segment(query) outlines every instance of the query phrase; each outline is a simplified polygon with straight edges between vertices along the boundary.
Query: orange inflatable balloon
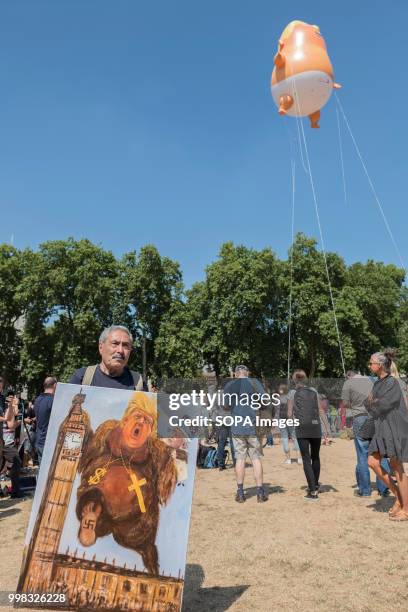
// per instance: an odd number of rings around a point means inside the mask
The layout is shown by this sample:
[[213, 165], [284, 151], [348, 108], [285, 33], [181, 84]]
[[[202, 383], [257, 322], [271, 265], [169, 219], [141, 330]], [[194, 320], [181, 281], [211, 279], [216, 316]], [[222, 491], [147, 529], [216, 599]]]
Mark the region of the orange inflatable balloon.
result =
[[326, 45], [318, 26], [299, 21], [292, 21], [284, 30], [279, 41], [278, 52], [274, 58], [274, 67], [271, 79], [271, 89], [272, 95], [281, 115], [306, 116], [310, 118], [312, 128], [319, 128], [318, 122], [320, 118], [320, 110], [328, 101], [334, 88], [341, 88], [339, 84], [335, 83], [333, 69], [327, 52]]

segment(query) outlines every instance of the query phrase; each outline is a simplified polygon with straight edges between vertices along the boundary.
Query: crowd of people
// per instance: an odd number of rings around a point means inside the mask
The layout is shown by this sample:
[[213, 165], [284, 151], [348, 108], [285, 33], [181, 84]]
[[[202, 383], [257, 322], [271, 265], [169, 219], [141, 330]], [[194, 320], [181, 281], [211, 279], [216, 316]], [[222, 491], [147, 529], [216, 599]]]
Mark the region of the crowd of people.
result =
[[[279, 429], [279, 437], [285, 457], [284, 463], [292, 463], [291, 450], [297, 463], [302, 464], [307, 484], [306, 500], [315, 501], [319, 500], [320, 482], [320, 444], [330, 444], [332, 436], [342, 430], [352, 429], [356, 454], [356, 496], [369, 497], [372, 493], [369, 468], [375, 473], [377, 492], [382, 496], [394, 495], [395, 501], [389, 512], [389, 519], [396, 521], [408, 521], [408, 411], [407, 386], [399, 374], [394, 360], [395, 354], [390, 348], [372, 355], [368, 364], [372, 375], [364, 376], [351, 370], [347, 372], [338, 408], [323, 394], [310, 385], [304, 370], [295, 370], [292, 377], [293, 388], [289, 391], [288, 386], [281, 384], [277, 390], [280, 400], [273, 413], [275, 419], [287, 418], [287, 424]], [[262, 479], [262, 463], [263, 447], [273, 445], [274, 436], [271, 431], [266, 437], [267, 442], [262, 445], [262, 435], [256, 428], [254, 419], [252, 428], [243, 430], [233, 424], [229, 427], [223, 426], [215, 433], [218, 437], [217, 463], [220, 470], [225, 470], [226, 445], [228, 441], [237, 481], [236, 501], [242, 503], [246, 501], [244, 489], [245, 458], [251, 458], [257, 489], [257, 502], [267, 501]], [[225, 385], [225, 392], [237, 391], [238, 400], [231, 405], [223, 406], [224, 411], [231, 410], [231, 414], [251, 416], [255, 412], [250, 407], [241, 405], [238, 397], [265, 390], [260, 382], [249, 378], [249, 369], [242, 364], [235, 368], [236, 381]], [[292, 425], [293, 417], [298, 420], [297, 426]]]
[[[351, 370], [347, 374], [338, 404], [309, 384], [306, 373], [302, 370], [295, 370], [290, 385], [280, 383], [276, 391], [278, 399], [271, 415], [284, 425], [279, 427], [279, 437], [282, 447], [284, 463], [302, 464], [307, 484], [306, 501], [319, 500], [320, 480], [320, 444], [330, 444], [333, 436], [346, 429], [352, 430], [356, 454], [356, 496], [367, 497], [371, 495], [370, 468], [376, 476], [377, 490], [381, 496], [394, 495], [395, 501], [389, 513], [389, 519], [397, 521], [408, 521], [408, 426], [407, 389], [396, 368], [393, 351], [387, 349], [373, 354], [368, 363], [372, 376], [363, 376]], [[5, 380], [0, 377], [0, 421], [1, 479], [9, 478], [11, 485], [9, 489], [1, 487], [0, 494], [16, 498], [21, 497], [20, 472], [29, 464], [41, 463], [57, 380], [51, 376], [45, 378], [43, 391], [33, 402], [24, 400], [10, 388], [6, 390]], [[269, 499], [263, 483], [263, 447], [274, 444], [273, 428], [260, 432], [256, 420], [256, 412], [250, 404], [239, 401], [244, 394], [251, 397], [265, 392], [264, 385], [255, 378], [251, 378], [248, 366], [241, 364], [235, 367], [234, 375], [223, 388], [224, 394], [236, 399], [217, 407], [223, 413], [250, 419], [250, 424], [221, 425], [212, 430], [211, 435], [217, 438], [216, 456], [218, 469], [224, 471], [229, 450], [235, 470], [237, 487], [235, 498], [238, 503], [246, 502], [244, 483], [247, 456], [251, 460], [257, 488], [257, 501], [262, 504]], [[128, 329], [122, 326], [112, 326], [103, 331], [99, 339], [100, 364], [79, 368], [71, 377], [69, 383], [130, 390], [149, 390], [140, 373], [129, 370], [128, 363], [133, 346], [133, 338]], [[217, 390], [217, 377], [212, 373], [207, 379], [209, 389]]]
[[[54, 377], [47, 377], [44, 382], [44, 391], [35, 400], [31, 401], [22, 399], [21, 395], [10, 388], [5, 393], [5, 383], [4, 378], [0, 377], [0, 446], [2, 459], [0, 469], [0, 479], [3, 484], [0, 488], [0, 497], [9, 496], [13, 498], [25, 497], [20, 486], [21, 472], [29, 473], [31, 468], [40, 464], [45, 442], [52, 407], [53, 397], [57, 382]], [[10, 479], [10, 487], [5, 483]]]

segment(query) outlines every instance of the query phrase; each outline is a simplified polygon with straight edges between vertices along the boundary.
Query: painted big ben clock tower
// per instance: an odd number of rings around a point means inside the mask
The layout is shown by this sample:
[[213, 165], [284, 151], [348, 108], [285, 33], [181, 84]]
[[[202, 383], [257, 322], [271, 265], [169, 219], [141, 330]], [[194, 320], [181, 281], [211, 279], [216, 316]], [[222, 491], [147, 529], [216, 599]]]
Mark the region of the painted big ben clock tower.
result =
[[44, 593], [52, 591], [51, 585], [54, 572], [54, 563], [58, 550], [65, 520], [82, 450], [90, 429], [90, 418], [82, 406], [86, 396], [82, 391], [73, 397], [71, 407], [67, 416], [61, 424], [49, 472], [42, 499], [30, 542], [25, 552], [22, 570], [17, 590], [23, 592], [40, 592]]

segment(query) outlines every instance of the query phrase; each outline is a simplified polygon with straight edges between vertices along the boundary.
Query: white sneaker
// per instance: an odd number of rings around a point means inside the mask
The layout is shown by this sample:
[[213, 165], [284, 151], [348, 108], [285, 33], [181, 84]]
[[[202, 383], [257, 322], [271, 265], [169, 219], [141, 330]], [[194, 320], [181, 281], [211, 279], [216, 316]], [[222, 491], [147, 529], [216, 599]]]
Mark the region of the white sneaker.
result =
[[303, 463], [301, 458], [298, 458], [297, 461], [298, 464], [300, 465], [304, 464]]
[[288, 458], [284, 461], [284, 464], [291, 464], [291, 460], [292, 459]]

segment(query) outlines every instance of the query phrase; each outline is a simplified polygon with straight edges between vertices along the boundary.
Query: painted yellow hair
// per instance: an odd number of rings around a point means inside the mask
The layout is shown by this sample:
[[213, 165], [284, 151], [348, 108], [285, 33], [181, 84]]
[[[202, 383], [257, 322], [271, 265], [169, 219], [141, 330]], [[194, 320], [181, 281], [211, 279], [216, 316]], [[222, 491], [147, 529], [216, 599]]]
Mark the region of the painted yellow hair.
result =
[[134, 411], [137, 410], [145, 414], [153, 419], [153, 423], [152, 432], [153, 436], [157, 436], [157, 396], [149, 397], [149, 395], [145, 393], [140, 391], [136, 391], [132, 396], [129, 402], [123, 417], [125, 419], [130, 416], [131, 416]]

